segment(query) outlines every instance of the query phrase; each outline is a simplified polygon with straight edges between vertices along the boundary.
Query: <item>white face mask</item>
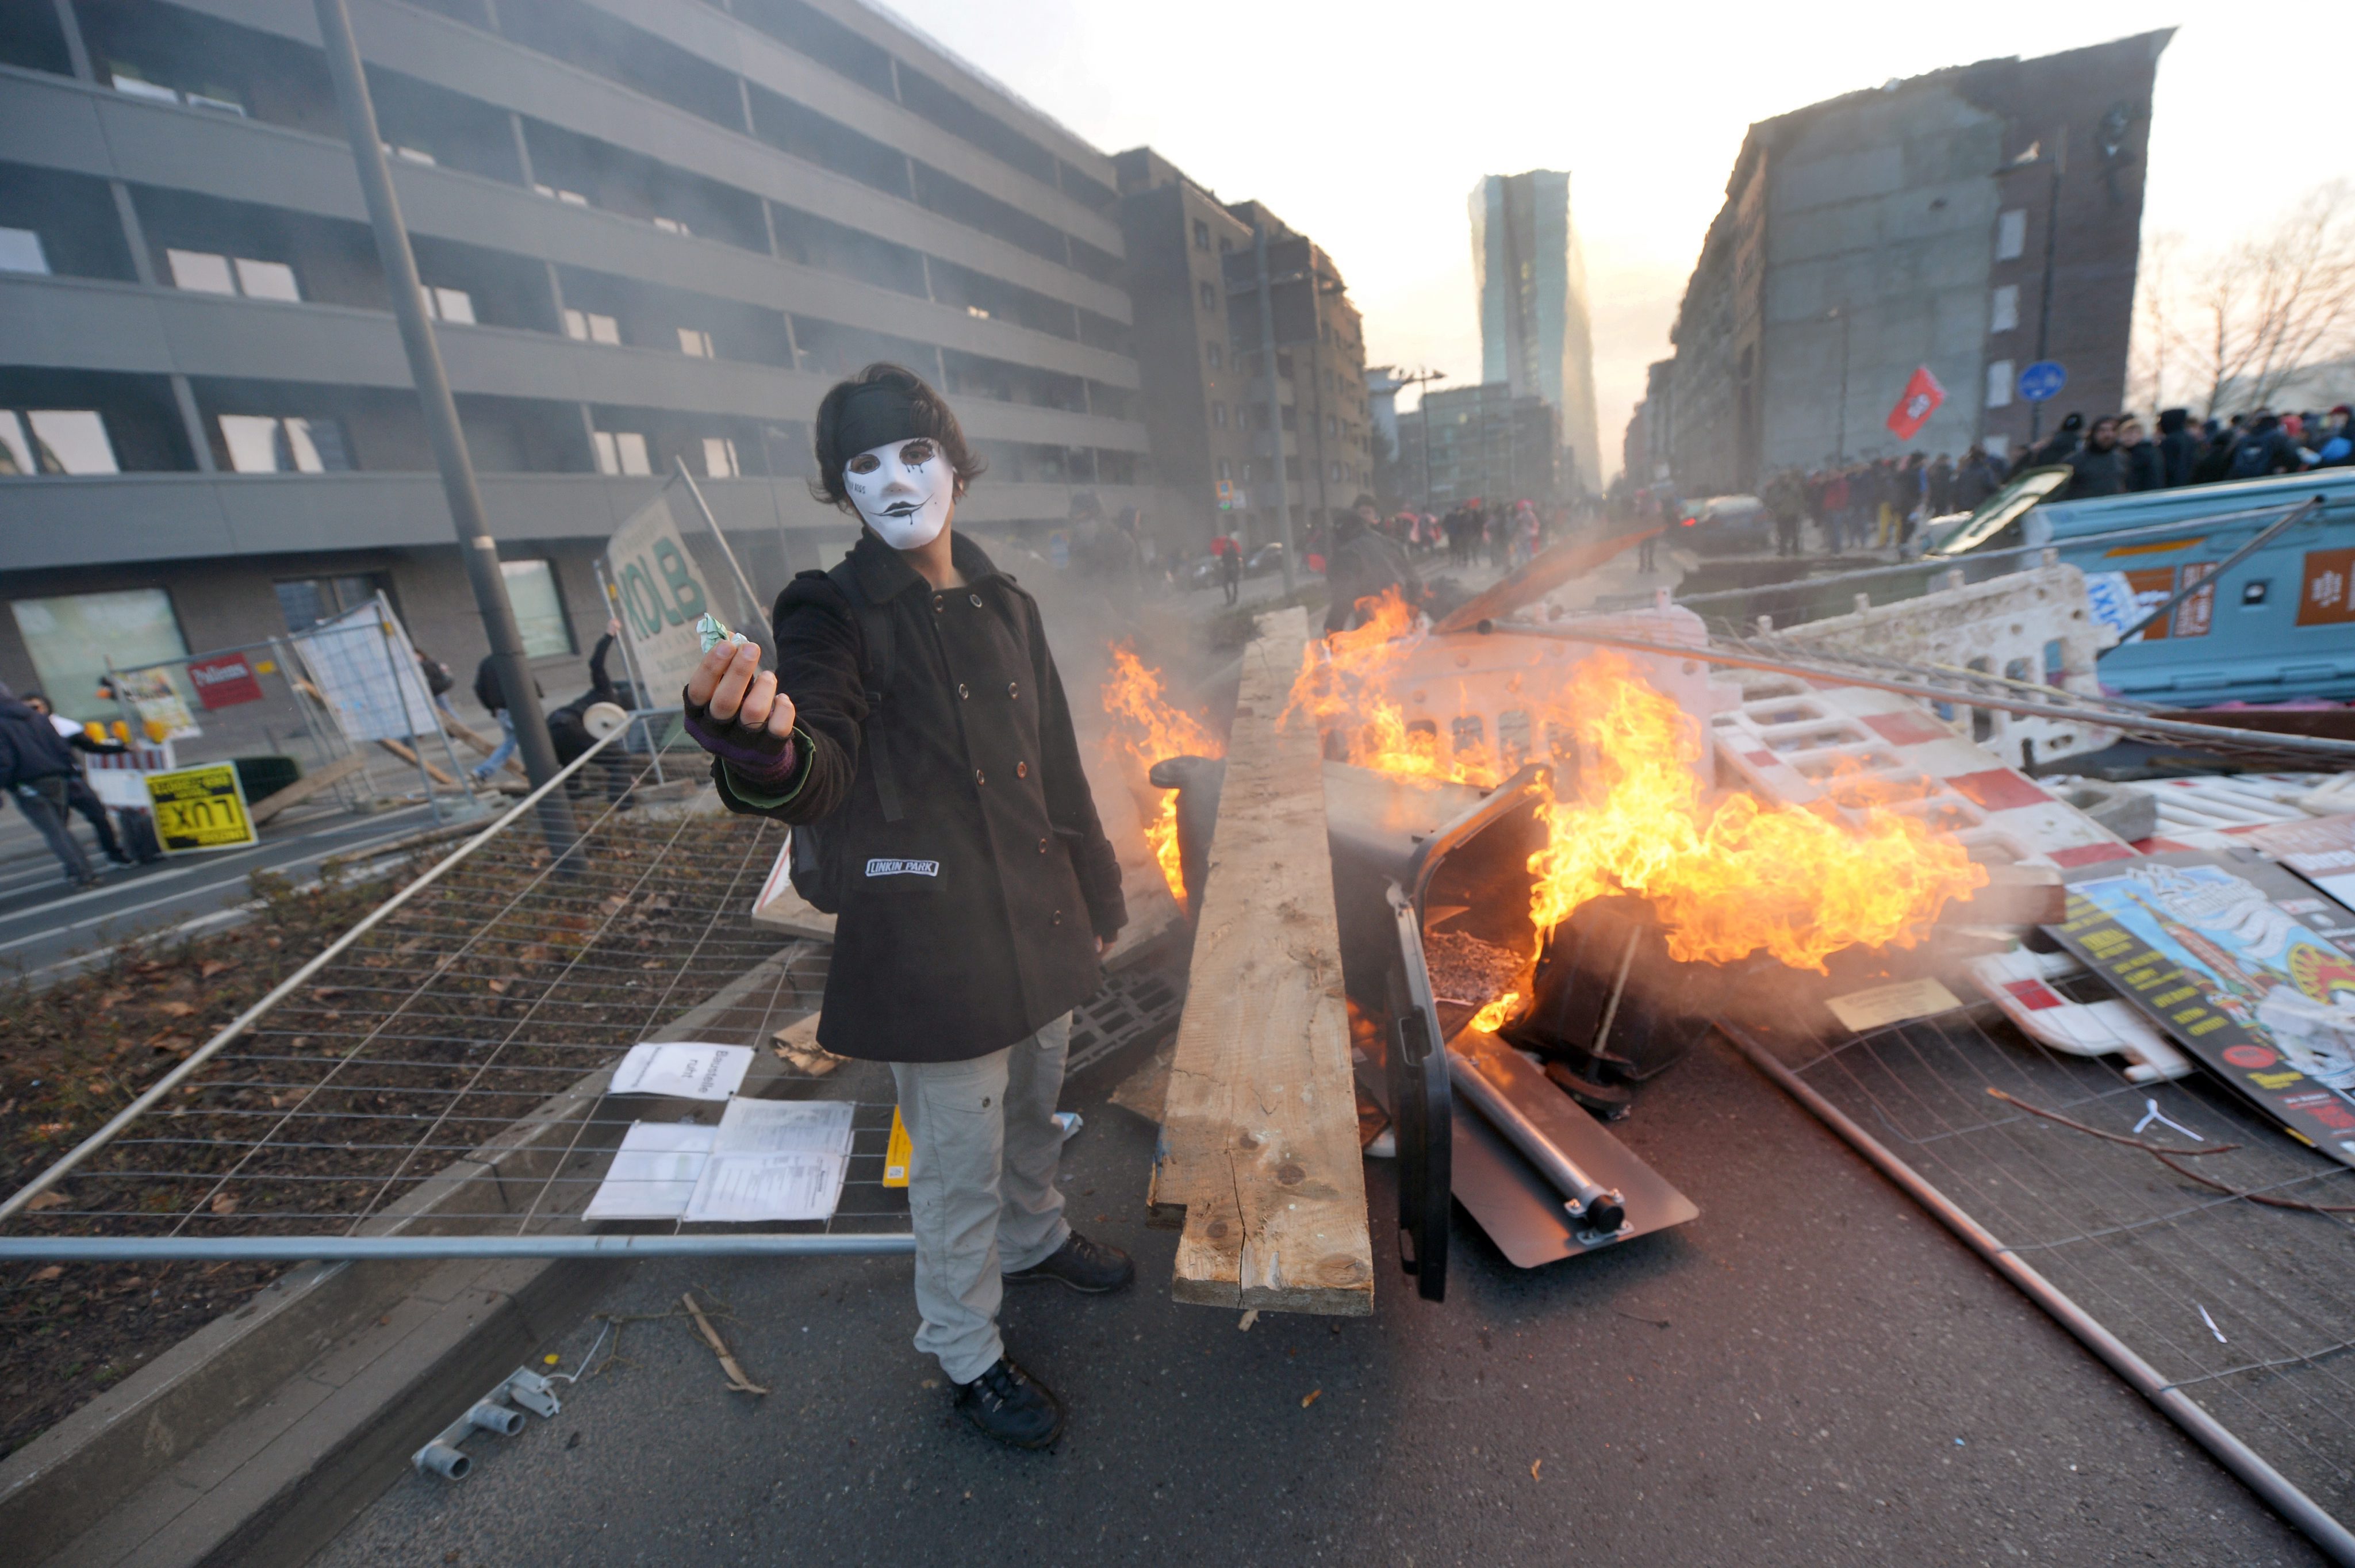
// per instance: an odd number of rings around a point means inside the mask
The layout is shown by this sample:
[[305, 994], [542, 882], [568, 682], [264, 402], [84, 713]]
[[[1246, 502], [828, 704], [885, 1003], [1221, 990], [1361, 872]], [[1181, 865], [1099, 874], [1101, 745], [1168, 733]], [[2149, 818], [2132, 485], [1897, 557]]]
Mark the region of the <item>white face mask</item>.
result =
[[929, 438], [914, 437], [873, 447], [854, 456], [846, 464], [844, 485], [862, 518], [892, 548], [902, 551], [922, 548], [938, 537], [948, 521], [954, 493], [954, 474], [940, 446]]

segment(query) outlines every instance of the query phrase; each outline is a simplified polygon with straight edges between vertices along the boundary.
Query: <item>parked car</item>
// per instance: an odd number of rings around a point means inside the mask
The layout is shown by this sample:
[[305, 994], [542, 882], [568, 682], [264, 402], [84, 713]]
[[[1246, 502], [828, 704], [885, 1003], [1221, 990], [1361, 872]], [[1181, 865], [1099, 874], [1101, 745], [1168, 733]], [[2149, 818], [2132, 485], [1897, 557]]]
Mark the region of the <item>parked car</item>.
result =
[[1181, 587], [1189, 590], [1215, 587], [1219, 581], [1219, 556], [1209, 555], [1184, 563], [1178, 569], [1177, 581]]
[[1723, 554], [1769, 550], [1773, 548], [1773, 519], [1764, 506], [1756, 496], [1736, 494], [1684, 502], [1678, 526], [1669, 536], [1668, 543], [1705, 554]]
[[1254, 577], [1281, 570], [1285, 549], [1281, 541], [1272, 541], [1259, 547], [1245, 559], [1245, 575]]

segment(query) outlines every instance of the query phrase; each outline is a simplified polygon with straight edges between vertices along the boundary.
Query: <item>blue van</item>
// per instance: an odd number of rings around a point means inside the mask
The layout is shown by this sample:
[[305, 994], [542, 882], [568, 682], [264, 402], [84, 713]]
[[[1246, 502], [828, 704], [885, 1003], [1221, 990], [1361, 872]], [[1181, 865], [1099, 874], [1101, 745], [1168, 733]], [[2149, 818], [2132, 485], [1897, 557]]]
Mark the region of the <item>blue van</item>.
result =
[[[2016, 524], [1989, 530], [1966, 524], [1931, 548], [1930, 556], [1968, 562], [1974, 550], [2012, 544], [2050, 545], [2085, 573], [2095, 613], [2122, 630], [2190, 583], [2200, 586], [2167, 615], [2099, 657], [2103, 685], [2120, 696], [2184, 709], [2231, 701], [2272, 702], [2297, 698], [2355, 699], [2355, 468], [2333, 468], [2300, 475], [2137, 493], [2097, 499], [2035, 504]], [[2221, 574], [2217, 567], [2288, 509], [2318, 496], [2323, 507]]]

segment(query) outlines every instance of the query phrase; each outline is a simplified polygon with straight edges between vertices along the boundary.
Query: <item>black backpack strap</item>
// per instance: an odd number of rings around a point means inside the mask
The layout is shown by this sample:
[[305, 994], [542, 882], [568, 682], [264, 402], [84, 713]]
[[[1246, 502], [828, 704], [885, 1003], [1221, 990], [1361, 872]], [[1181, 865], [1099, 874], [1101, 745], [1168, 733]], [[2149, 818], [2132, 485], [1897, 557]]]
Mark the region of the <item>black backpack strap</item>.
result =
[[849, 603], [860, 635], [860, 667], [868, 708], [867, 749], [884, 821], [896, 822], [904, 818], [904, 806], [890, 750], [880, 742], [877, 732], [887, 726], [890, 709], [887, 701], [894, 670], [896, 635], [889, 606], [873, 604], [859, 587], [847, 559], [826, 573]]

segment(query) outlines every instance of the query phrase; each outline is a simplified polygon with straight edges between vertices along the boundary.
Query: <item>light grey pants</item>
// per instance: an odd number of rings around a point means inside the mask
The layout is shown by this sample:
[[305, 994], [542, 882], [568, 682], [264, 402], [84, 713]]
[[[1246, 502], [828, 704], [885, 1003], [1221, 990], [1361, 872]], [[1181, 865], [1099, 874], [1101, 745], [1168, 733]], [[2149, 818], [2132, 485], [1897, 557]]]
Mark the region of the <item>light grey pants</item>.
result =
[[1003, 1293], [1002, 1274], [1030, 1267], [1059, 1250], [1070, 1233], [1056, 1180], [1062, 1136], [1052, 1118], [1063, 1076], [1071, 1020], [1068, 1013], [1007, 1050], [965, 1061], [892, 1064], [901, 1117], [911, 1144], [909, 1195], [916, 1248], [914, 1283], [922, 1325], [913, 1341], [919, 1351], [936, 1356], [947, 1378], [971, 1382], [1004, 1354], [996, 1319]]

